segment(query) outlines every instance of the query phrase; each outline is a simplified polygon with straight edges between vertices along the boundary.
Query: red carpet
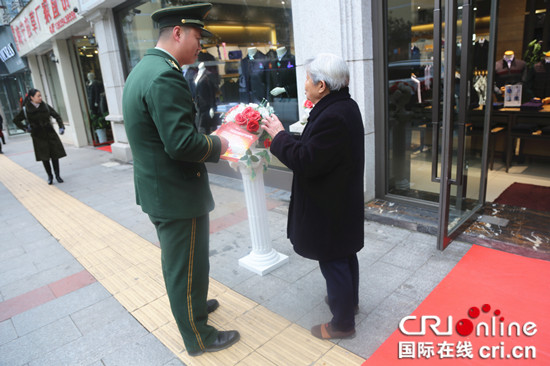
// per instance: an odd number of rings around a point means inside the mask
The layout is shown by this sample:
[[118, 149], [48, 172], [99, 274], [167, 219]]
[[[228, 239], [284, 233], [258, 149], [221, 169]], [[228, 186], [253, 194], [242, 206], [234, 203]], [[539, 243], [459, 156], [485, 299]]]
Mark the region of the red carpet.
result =
[[[403, 331], [421, 333], [421, 317], [432, 316], [432, 319], [426, 319], [425, 335], [405, 335], [396, 323], [396, 330], [363, 365], [369, 366], [406, 365], [519, 365], [550, 366], [550, 262], [519, 256], [474, 245], [455, 267], [412, 314], [416, 319], [401, 320]], [[429, 327], [437, 322], [437, 316], [442, 322], [435, 330], [445, 333], [450, 329], [451, 335], [437, 334]], [[515, 333], [519, 326], [519, 336]], [[512, 335], [507, 334], [511, 327]]]
[[550, 187], [519, 183], [512, 183], [505, 191], [500, 194], [498, 198], [494, 200], [494, 203], [527, 208], [533, 210], [550, 212]]
[[96, 147], [96, 149], [106, 151], [110, 153], [112, 153], [111, 145], [105, 145], [107, 146]]

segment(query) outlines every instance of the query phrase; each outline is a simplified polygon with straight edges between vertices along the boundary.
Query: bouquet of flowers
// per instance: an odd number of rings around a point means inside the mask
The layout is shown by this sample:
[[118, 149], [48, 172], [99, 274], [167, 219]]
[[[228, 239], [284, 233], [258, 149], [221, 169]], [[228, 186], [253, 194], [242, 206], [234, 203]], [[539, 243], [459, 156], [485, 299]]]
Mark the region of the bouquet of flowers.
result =
[[303, 124], [307, 123], [307, 121], [309, 117], [310, 112], [313, 108], [314, 107], [313, 103], [309, 100], [306, 99], [303, 106], [303, 112], [302, 117], [300, 121]]
[[229, 141], [229, 149], [225, 155], [227, 160], [231, 160], [235, 161], [251, 155], [247, 152], [250, 148], [259, 147], [269, 148], [271, 141], [271, 137], [261, 127], [262, 119], [273, 113], [273, 109], [265, 99], [259, 104], [253, 103], [245, 104], [241, 103], [227, 111], [222, 119], [222, 124], [215, 134], [225, 136]]

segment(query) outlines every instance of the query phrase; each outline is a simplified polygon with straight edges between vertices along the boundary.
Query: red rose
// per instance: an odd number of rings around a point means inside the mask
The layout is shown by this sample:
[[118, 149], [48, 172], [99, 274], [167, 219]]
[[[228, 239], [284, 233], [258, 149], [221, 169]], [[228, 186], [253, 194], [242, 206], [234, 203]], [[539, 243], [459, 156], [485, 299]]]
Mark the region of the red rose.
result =
[[271, 145], [272, 140], [270, 139], [265, 139], [264, 142], [264, 146], [265, 148], [269, 148]]
[[304, 107], [307, 108], [313, 108], [313, 104], [310, 100], [306, 100], [304, 104]]
[[239, 125], [245, 125], [247, 122], [247, 118], [242, 114], [244, 113], [240, 113], [235, 116], [235, 122]]
[[258, 111], [251, 109], [253, 110], [248, 111], [245, 115], [248, 120], [258, 121], [261, 119], [261, 115]]
[[255, 110], [251, 107], [246, 107], [243, 111], [242, 113], [245, 115], [247, 115], [250, 111], [254, 111]]
[[247, 130], [250, 132], [257, 132], [259, 129], [259, 125], [258, 121], [253, 120], [249, 120], [247, 126]]

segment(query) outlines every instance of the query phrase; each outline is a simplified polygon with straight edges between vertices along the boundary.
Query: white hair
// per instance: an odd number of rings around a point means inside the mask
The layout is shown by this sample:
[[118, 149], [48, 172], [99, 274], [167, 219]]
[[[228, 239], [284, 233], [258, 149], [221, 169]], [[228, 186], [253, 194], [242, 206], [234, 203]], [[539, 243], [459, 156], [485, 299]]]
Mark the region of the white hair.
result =
[[344, 60], [340, 57], [334, 54], [326, 53], [320, 53], [312, 59], [307, 60], [304, 66], [306, 72], [314, 83], [315, 84], [321, 81], [325, 82], [330, 91], [336, 91], [349, 85], [349, 70]]

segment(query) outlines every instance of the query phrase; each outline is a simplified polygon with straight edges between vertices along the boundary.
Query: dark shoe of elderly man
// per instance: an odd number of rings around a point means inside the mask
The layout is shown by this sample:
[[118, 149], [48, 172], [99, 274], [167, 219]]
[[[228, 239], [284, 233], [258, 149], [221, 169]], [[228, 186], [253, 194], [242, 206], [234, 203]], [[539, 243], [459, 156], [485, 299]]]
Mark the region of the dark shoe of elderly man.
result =
[[207, 300], [207, 311], [209, 314], [215, 311], [219, 306], [219, 302], [215, 299], [209, 299], [211, 300]]
[[203, 350], [201, 350], [194, 352], [188, 352], [189, 356], [195, 357], [200, 355], [206, 352], [214, 352], [222, 350], [227, 348], [236, 343], [240, 339], [240, 335], [238, 331], [234, 330], [228, 331], [219, 331], [216, 340], [210, 345]]

